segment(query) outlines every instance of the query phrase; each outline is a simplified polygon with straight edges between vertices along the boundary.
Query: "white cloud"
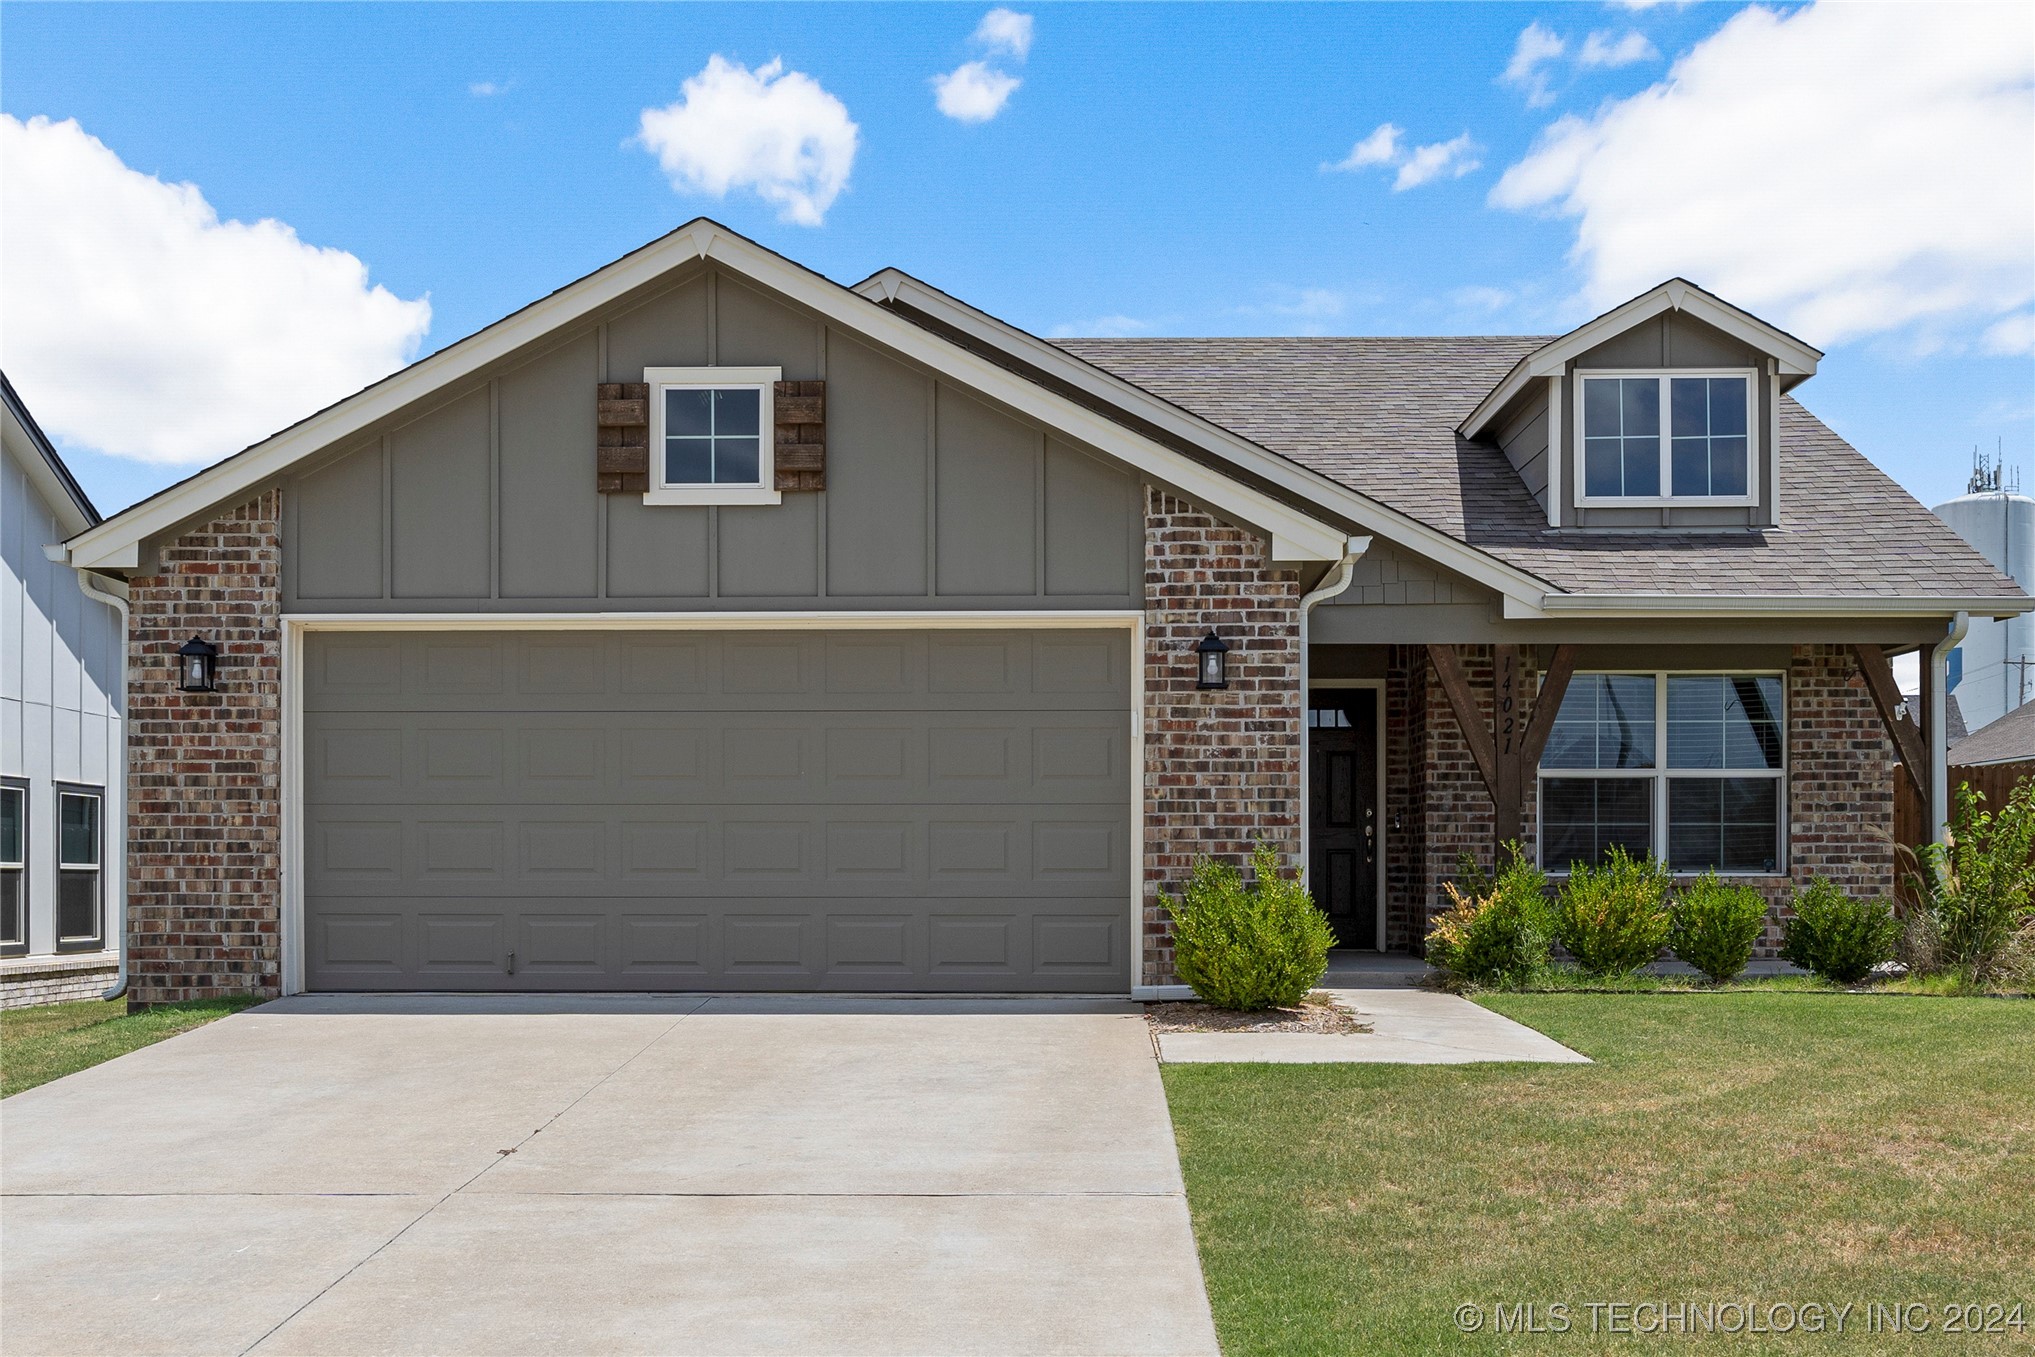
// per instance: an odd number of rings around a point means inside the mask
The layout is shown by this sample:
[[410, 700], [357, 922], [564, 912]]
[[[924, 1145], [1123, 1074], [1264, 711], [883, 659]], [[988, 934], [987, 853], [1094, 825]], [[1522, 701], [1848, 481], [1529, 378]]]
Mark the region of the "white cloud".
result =
[[1021, 62], [1026, 59], [1033, 41], [1034, 23], [1033, 16], [998, 7], [985, 14], [972, 35], [972, 39], [978, 46], [992, 54], [1005, 54]]
[[[1527, 156], [1508, 169], [1489, 197], [1498, 208], [1545, 210], [1577, 221], [1572, 258], [1584, 274], [1582, 302], [1602, 310], [1673, 274], [1683, 275], [1821, 346], [1870, 333], [1986, 324], [2029, 304], [2035, 243], [2035, 114], [2035, 11], [2022, 5], [1819, 5], [1785, 14], [1747, 7], [1676, 63], [1663, 82], [1584, 118], [1567, 116], [1547, 127]], [[2015, 327], [2003, 325], [1999, 341], [2012, 342]]]
[[1647, 37], [1636, 30], [1629, 30], [1621, 36], [1615, 36], [1608, 31], [1596, 31], [1588, 34], [1577, 56], [1577, 65], [1587, 68], [1617, 68], [1659, 58], [1658, 51]]
[[348, 252], [306, 244], [282, 221], [222, 222], [194, 183], [170, 184], [132, 169], [76, 123], [0, 116], [0, 360], [50, 432], [72, 443], [118, 457], [167, 464], [203, 464], [259, 440], [386, 375], [410, 360], [430, 324], [429, 300], [403, 300], [368, 280], [366, 264]]
[[1324, 165], [1324, 169], [1351, 171], [1370, 166], [1395, 163], [1400, 155], [1400, 141], [1404, 130], [1391, 122], [1382, 124], [1367, 136], [1355, 143], [1349, 155], [1343, 160], [1330, 165]]
[[1395, 166], [1399, 169], [1392, 186], [1395, 192], [1407, 190], [1443, 177], [1460, 178], [1480, 167], [1481, 149], [1467, 132], [1449, 141], [1409, 148], [1405, 145], [1403, 129], [1388, 121], [1357, 142], [1342, 161], [1322, 164], [1321, 170], [1351, 172], [1374, 166]]
[[665, 107], [641, 111], [639, 140], [656, 155], [674, 190], [723, 198], [731, 189], [746, 188], [778, 207], [780, 220], [815, 227], [846, 186], [859, 145], [859, 130], [842, 102], [805, 73], [785, 71], [780, 58], [751, 70], [715, 53], [701, 71], [684, 82], [679, 100]]
[[938, 110], [944, 115], [958, 121], [974, 123], [986, 122], [998, 114], [1022, 82], [980, 61], [972, 61], [963, 64], [952, 72], [932, 78]]
[[1988, 353], [2007, 356], [2027, 355], [2035, 352], [2035, 313], [2025, 311], [2005, 317], [1988, 326], [1981, 338], [1982, 346]]
[[1450, 141], [1421, 146], [1413, 150], [1399, 167], [1393, 186], [1395, 192], [1404, 191], [1443, 177], [1460, 178], [1479, 168], [1482, 162], [1477, 157], [1481, 150], [1466, 132]]
[[507, 93], [511, 87], [511, 82], [487, 80], [470, 83], [468, 87], [470, 95], [479, 98], [493, 97]]
[[1458, 288], [1449, 294], [1449, 300], [1460, 309], [1494, 312], [1504, 309], [1516, 299], [1513, 291], [1491, 286], [1477, 285]]
[[1512, 57], [1498, 80], [1525, 91], [1529, 107], [1542, 107], [1554, 102], [1546, 66], [1564, 55], [1567, 49], [1566, 41], [1536, 20], [1519, 34]]
[[1108, 338], [1133, 337], [1149, 333], [1157, 327], [1154, 322], [1119, 314], [1109, 314], [1057, 325], [1050, 330], [1049, 337], [1054, 339], [1077, 337]]

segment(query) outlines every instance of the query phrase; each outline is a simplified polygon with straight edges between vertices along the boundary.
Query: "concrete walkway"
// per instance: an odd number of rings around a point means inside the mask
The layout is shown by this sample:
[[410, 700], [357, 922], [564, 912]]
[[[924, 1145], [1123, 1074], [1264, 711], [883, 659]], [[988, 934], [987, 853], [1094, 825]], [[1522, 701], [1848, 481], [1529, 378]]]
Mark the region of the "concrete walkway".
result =
[[1167, 1113], [1143, 1018], [1127, 1003], [584, 998], [294, 1000], [270, 1004], [7, 1100], [0, 1108], [0, 1268], [6, 1353], [211, 1353], [1214, 1354], [1216, 1349]]
[[1541, 1033], [1455, 995], [1416, 987], [1430, 969], [1422, 962], [1405, 956], [1336, 953], [1320, 986], [1370, 1022], [1371, 1032], [1342, 1035], [1267, 1032], [1165, 1033], [1157, 1037], [1161, 1059], [1168, 1063], [1345, 1063], [1444, 1064], [1492, 1062], [1590, 1063], [1587, 1058]]

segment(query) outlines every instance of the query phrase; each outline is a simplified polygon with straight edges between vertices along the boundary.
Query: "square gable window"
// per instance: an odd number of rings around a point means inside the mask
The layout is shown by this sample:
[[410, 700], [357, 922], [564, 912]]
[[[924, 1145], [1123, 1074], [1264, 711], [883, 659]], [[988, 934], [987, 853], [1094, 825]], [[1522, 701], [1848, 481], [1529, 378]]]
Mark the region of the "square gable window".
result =
[[774, 488], [774, 385], [782, 373], [778, 368], [649, 368], [644, 375], [650, 390], [651, 481], [646, 504], [705, 505], [778, 504], [782, 496]]
[[1581, 423], [1580, 487], [1582, 503], [1660, 504], [1693, 503], [1748, 505], [1755, 501], [1750, 492], [1754, 380], [1751, 371], [1713, 372], [1667, 371], [1619, 372], [1579, 372]]

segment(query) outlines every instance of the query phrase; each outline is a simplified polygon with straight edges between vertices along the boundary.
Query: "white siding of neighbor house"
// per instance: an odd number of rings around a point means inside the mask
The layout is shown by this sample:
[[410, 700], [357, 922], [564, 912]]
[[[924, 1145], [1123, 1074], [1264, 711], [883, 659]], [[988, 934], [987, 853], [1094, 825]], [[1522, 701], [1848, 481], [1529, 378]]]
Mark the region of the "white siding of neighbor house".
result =
[[119, 860], [116, 837], [124, 823], [124, 789], [120, 784], [120, 621], [113, 608], [86, 598], [71, 567], [48, 561], [43, 548], [63, 536], [56, 519], [11, 453], [0, 458], [0, 555], [4, 555], [4, 573], [0, 573], [0, 774], [28, 781], [28, 954], [49, 954], [55, 950], [54, 884], [56, 855], [54, 782], [71, 782], [104, 789], [102, 862], [108, 948], [113, 947], [119, 884], [111, 873]]

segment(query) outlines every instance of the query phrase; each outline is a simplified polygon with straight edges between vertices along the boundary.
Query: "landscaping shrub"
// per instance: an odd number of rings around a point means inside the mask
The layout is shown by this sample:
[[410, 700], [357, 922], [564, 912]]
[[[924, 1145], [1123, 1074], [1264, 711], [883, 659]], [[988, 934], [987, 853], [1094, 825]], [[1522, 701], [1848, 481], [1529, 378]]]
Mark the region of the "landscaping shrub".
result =
[[1245, 1011], [1297, 1005], [1324, 973], [1334, 937], [1330, 924], [1297, 879], [1280, 875], [1273, 849], [1261, 840], [1252, 854], [1253, 883], [1247, 887], [1238, 868], [1204, 857], [1196, 860], [1182, 898], [1159, 896], [1173, 921], [1174, 969], [1201, 999], [1220, 1007]]
[[1850, 897], [1834, 884], [1819, 875], [1795, 894], [1794, 917], [1786, 927], [1782, 957], [1822, 978], [1844, 984], [1856, 983], [1892, 957], [1902, 928], [1885, 899], [1858, 900]]
[[1719, 985], [1736, 977], [1747, 965], [1766, 924], [1767, 900], [1754, 888], [1741, 884], [1727, 884], [1710, 871], [1683, 888], [1672, 906], [1669, 945], [1675, 956], [1696, 969]]
[[1672, 920], [1666, 897], [1670, 881], [1666, 868], [1651, 856], [1636, 860], [1614, 845], [1601, 866], [1576, 863], [1557, 900], [1554, 916], [1555, 936], [1586, 973], [1609, 977], [1632, 972], [1653, 961], [1667, 940]]
[[2035, 866], [2029, 859], [2035, 844], [2035, 783], [2022, 780], [1996, 815], [1983, 810], [1984, 796], [1967, 785], [1959, 786], [1948, 845], [1928, 843], [1913, 852], [1919, 868], [1908, 879], [1933, 925], [1933, 941], [1940, 964], [1960, 970], [1976, 985], [1989, 986], [2017, 964], [2021, 932], [2035, 920]]
[[1472, 860], [1467, 864], [1475, 870], [1464, 884], [1449, 883], [1444, 886], [1453, 906], [1436, 919], [1427, 937], [1427, 961], [1453, 978], [1475, 984], [1526, 984], [1543, 971], [1549, 959], [1551, 934], [1546, 895], [1546, 874], [1526, 858], [1517, 843], [1507, 845], [1508, 858], [1494, 878]]

